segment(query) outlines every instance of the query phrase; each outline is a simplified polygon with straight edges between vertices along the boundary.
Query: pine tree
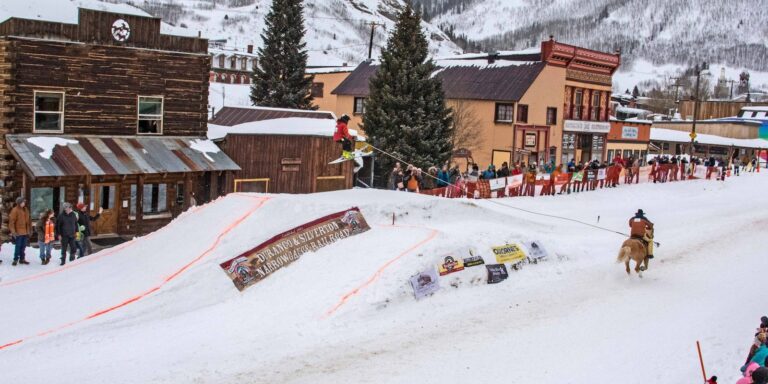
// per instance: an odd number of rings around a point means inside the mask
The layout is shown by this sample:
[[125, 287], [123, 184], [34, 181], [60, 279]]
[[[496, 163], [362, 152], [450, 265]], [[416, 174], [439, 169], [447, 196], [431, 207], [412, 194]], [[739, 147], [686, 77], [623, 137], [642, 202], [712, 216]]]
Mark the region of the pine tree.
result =
[[251, 102], [255, 105], [273, 107], [304, 109], [318, 109], [312, 103], [313, 99], [310, 93], [313, 77], [305, 74], [307, 59], [306, 43], [302, 41], [306, 31], [304, 25], [302, 0], [274, 0], [265, 21], [266, 25], [265, 31], [261, 36], [263, 44], [258, 50], [258, 64], [252, 75], [251, 96]]
[[[428, 43], [420, 25], [421, 19], [420, 14], [413, 9], [409, 1], [398, 15], [395, 29], [388, 39], [387, 46], [381, 52], [381, 62], [377, 72], [370, 80], [370, 92], [363, 121], [363, 128], [374, 145], [399, 157], [425, 170], [431, 166], [440, 166], [450, 159], [452, 148], [451, 138], [453, 129], [450, 108], [446, 107], [441, 79], [431, 76], [436, 69], [434, 62], [428, 58]], [[380, 156], [376, 162], [376, 173], [381, 176], [379, 184], [384, 184], [394, 162], [390, 157]]]
[[635, 85], [632, 91], [632, 97], [636, 99], [636, 98], [640, 96], [640, 93], [638, 88], [637, 85]]

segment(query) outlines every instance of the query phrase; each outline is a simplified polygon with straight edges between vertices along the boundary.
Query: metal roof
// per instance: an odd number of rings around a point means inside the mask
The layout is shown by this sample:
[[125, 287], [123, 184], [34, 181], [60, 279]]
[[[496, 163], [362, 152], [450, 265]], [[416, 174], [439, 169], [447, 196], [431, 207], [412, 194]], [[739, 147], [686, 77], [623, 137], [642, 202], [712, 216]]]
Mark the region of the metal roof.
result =
[[232, 107], [226, 106], [216, 113], [215, 117], [209, 121], [212, 124], [224, 126], [233, 126], [252, 122], [292, 117], [324, 119], [336, 119], [332, 112], [277, 108], [263, 107]]
[[[201, 139], [196, 137], [148, 136], [118, 136], [64, 135], [48, 136], [24, 134], [6, 135], [6, 143], [16, 159], [20, 161], [26, 172], [33, 178], [41, 177], [121, 175], [177, 173], [214, 171], [235, 171], [241, 169], [222, 151], [204, 153], [191, 147], [194, 140]], [[59, 138], [77, 141], [77, 144], [56, 145], [49, 158], [42, 156], [43, 149], [27, 140], [33, 137], [42, 137]]]
[[[438, 66], [433, 76], [441, 79], [446, 98], [453, 99], [462, 99], [508, 101], [519, 101], [547, 64], [543, 62], [522, 63], [514, 64], [480, 66], [471, 64], [467, 65], [442, 67]], [[369, 82], [378, 69], [378, 65], [373, 65], [367, 61], [358, 66], [331, 94], [367, 97], [369, 93]]]

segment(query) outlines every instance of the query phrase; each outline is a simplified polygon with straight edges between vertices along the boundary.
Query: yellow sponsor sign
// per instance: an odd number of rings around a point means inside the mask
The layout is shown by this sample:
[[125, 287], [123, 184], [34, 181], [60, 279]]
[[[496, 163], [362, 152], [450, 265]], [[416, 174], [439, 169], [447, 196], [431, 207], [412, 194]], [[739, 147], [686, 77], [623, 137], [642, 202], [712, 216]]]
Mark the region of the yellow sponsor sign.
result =
[[495, 256], [498, 263], [516, 263], [525, 259], [526, 255], [520, 245], [516, 244], [507, 244], [502, 246], [492, 247], [492, 250]]
[[464, 269], [464, 265], [462, 257], [454, 257], [449, 255], [444, 257], [443, 262], [438, 265], [438, 271], [440, 276], [443, 276], [452, 273], [460, 271]]

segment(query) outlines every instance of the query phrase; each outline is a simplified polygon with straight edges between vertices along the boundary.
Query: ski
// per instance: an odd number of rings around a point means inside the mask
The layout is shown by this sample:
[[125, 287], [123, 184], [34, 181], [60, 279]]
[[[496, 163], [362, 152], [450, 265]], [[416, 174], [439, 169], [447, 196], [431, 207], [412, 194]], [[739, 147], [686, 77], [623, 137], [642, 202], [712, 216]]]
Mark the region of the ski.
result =
[[356, 159], [367, 155], [369, 154], [363, 151], [369, 147], [365, 147], [364, 149], [358, 150], [354, 152], [354, 156], [349, 158], [342, 156], [328, 163], [329, 165], [334, 164], [342, 163], [343, 162]]

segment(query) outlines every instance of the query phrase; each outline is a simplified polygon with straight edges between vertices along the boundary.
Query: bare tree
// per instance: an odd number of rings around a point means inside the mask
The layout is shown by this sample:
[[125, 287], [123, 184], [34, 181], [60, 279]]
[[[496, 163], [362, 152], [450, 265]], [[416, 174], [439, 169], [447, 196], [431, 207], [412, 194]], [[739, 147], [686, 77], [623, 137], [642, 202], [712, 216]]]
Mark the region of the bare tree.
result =
[[448, 106], [452, 108], [453, 112], [452, 117], [454, 129], [453, 130], [452, 145], [454, 149], [465, 148], [472, 151], [482, 146], [484, 142], [482, 135], [477, 132], [477, 128], [480, 122], [475, 112], [467, 101], [463, 100], [452, 100], [447, 101]]

